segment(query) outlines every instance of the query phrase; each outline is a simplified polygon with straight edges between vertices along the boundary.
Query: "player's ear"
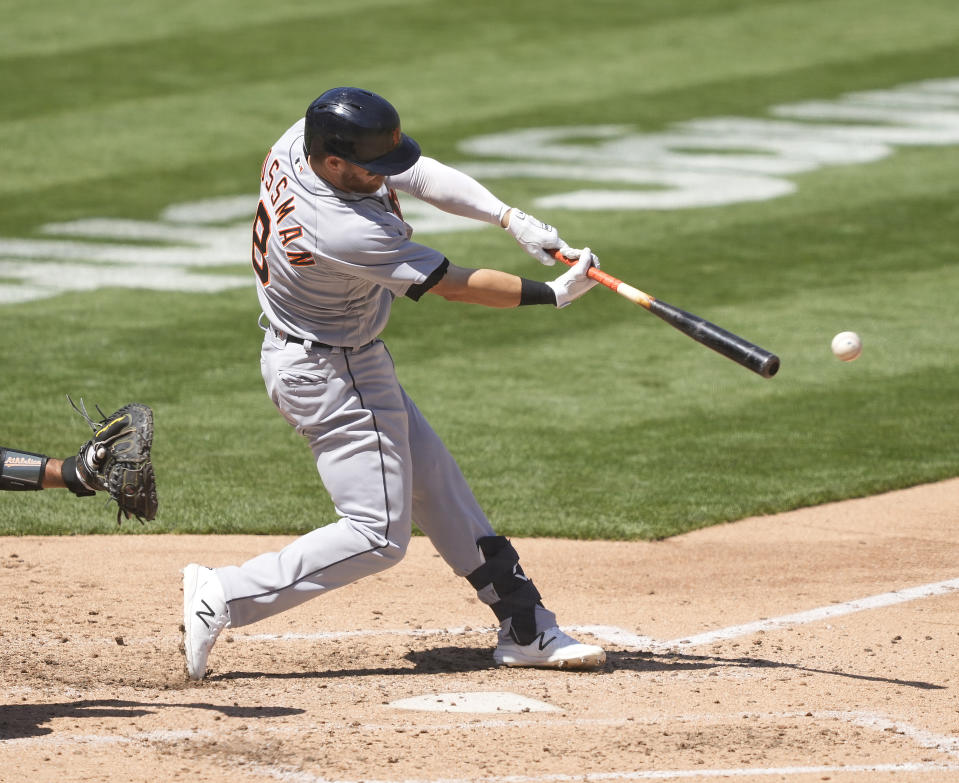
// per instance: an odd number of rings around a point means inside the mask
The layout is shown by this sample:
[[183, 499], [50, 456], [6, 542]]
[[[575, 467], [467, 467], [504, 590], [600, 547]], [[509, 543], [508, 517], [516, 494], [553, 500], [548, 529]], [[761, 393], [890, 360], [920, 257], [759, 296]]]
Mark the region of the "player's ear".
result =
[[314, 172], [319, 176], [328, 180], [331, 176], [335, 178], [341, 175], [345, 168], [343, 159], [333, 155], [321, 154], [309, 156], [309, 163]]

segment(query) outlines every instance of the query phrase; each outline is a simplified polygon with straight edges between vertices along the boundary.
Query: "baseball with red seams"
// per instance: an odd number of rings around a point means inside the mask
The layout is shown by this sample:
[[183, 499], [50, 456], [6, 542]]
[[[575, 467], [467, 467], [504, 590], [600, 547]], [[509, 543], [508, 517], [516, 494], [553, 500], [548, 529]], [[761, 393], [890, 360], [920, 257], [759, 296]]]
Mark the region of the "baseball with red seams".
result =
[[862, 348], [862, 342], [858, 334], [852, 331], [844, 331], [835, 335], [832, 340], [831, 347], [832, 351], [836, 357], [845, 362], [851, 361], [855, 359], [861, 354]]

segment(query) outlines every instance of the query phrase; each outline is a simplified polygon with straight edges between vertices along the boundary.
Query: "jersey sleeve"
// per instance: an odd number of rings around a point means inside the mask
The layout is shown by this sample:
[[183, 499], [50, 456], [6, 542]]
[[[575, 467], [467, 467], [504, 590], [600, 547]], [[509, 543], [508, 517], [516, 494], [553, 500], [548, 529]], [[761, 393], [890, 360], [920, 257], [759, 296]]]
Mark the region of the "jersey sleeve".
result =
[[348, 241], [340, 243], [334, 241], [323, 242], [317, 249], [318, 253], [338, 268], [342, 274], [382, 286], [397, 296], [404, 296], [412, 286], [421, 286], [447, 261], [442, 252], [409, 240], [406, 225], [397, 216], [385, 215], [379, 220], [357, 220], [353, 227], [354, 231], [340, 231], [339, 236], [349, 237]]
[[509, 207], [475, 179], [467, 174], [429, 157], [421, 156], [415, 165], [403, 173], [390, 177], [390, 183], [396, 188], [447, 212], [497, 225]]

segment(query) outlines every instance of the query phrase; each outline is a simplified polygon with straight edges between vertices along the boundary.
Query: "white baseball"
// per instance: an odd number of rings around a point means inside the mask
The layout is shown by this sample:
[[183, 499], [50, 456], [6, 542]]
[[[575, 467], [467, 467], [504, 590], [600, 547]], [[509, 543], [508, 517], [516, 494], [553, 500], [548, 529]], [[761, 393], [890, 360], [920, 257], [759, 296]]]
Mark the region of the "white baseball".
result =
[[852, 331], [843, 331], [834, 336], [831, 343], [831, 348], [834, 355], [842, 361], [846, 362], [854, 360], [861, 354], [862, 348], [862, 342], [858, 334]]

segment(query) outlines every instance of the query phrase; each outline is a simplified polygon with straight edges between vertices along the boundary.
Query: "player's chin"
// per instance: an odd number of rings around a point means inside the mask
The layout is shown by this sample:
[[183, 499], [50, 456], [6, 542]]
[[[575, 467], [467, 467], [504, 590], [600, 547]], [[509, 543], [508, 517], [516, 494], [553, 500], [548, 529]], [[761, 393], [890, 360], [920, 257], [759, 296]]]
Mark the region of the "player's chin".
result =
[[383, 185], [385, 181], [385, 177], [381, 175], [375, 175], [367, 181], [360, 192], [371, 194], [379, 190]]

